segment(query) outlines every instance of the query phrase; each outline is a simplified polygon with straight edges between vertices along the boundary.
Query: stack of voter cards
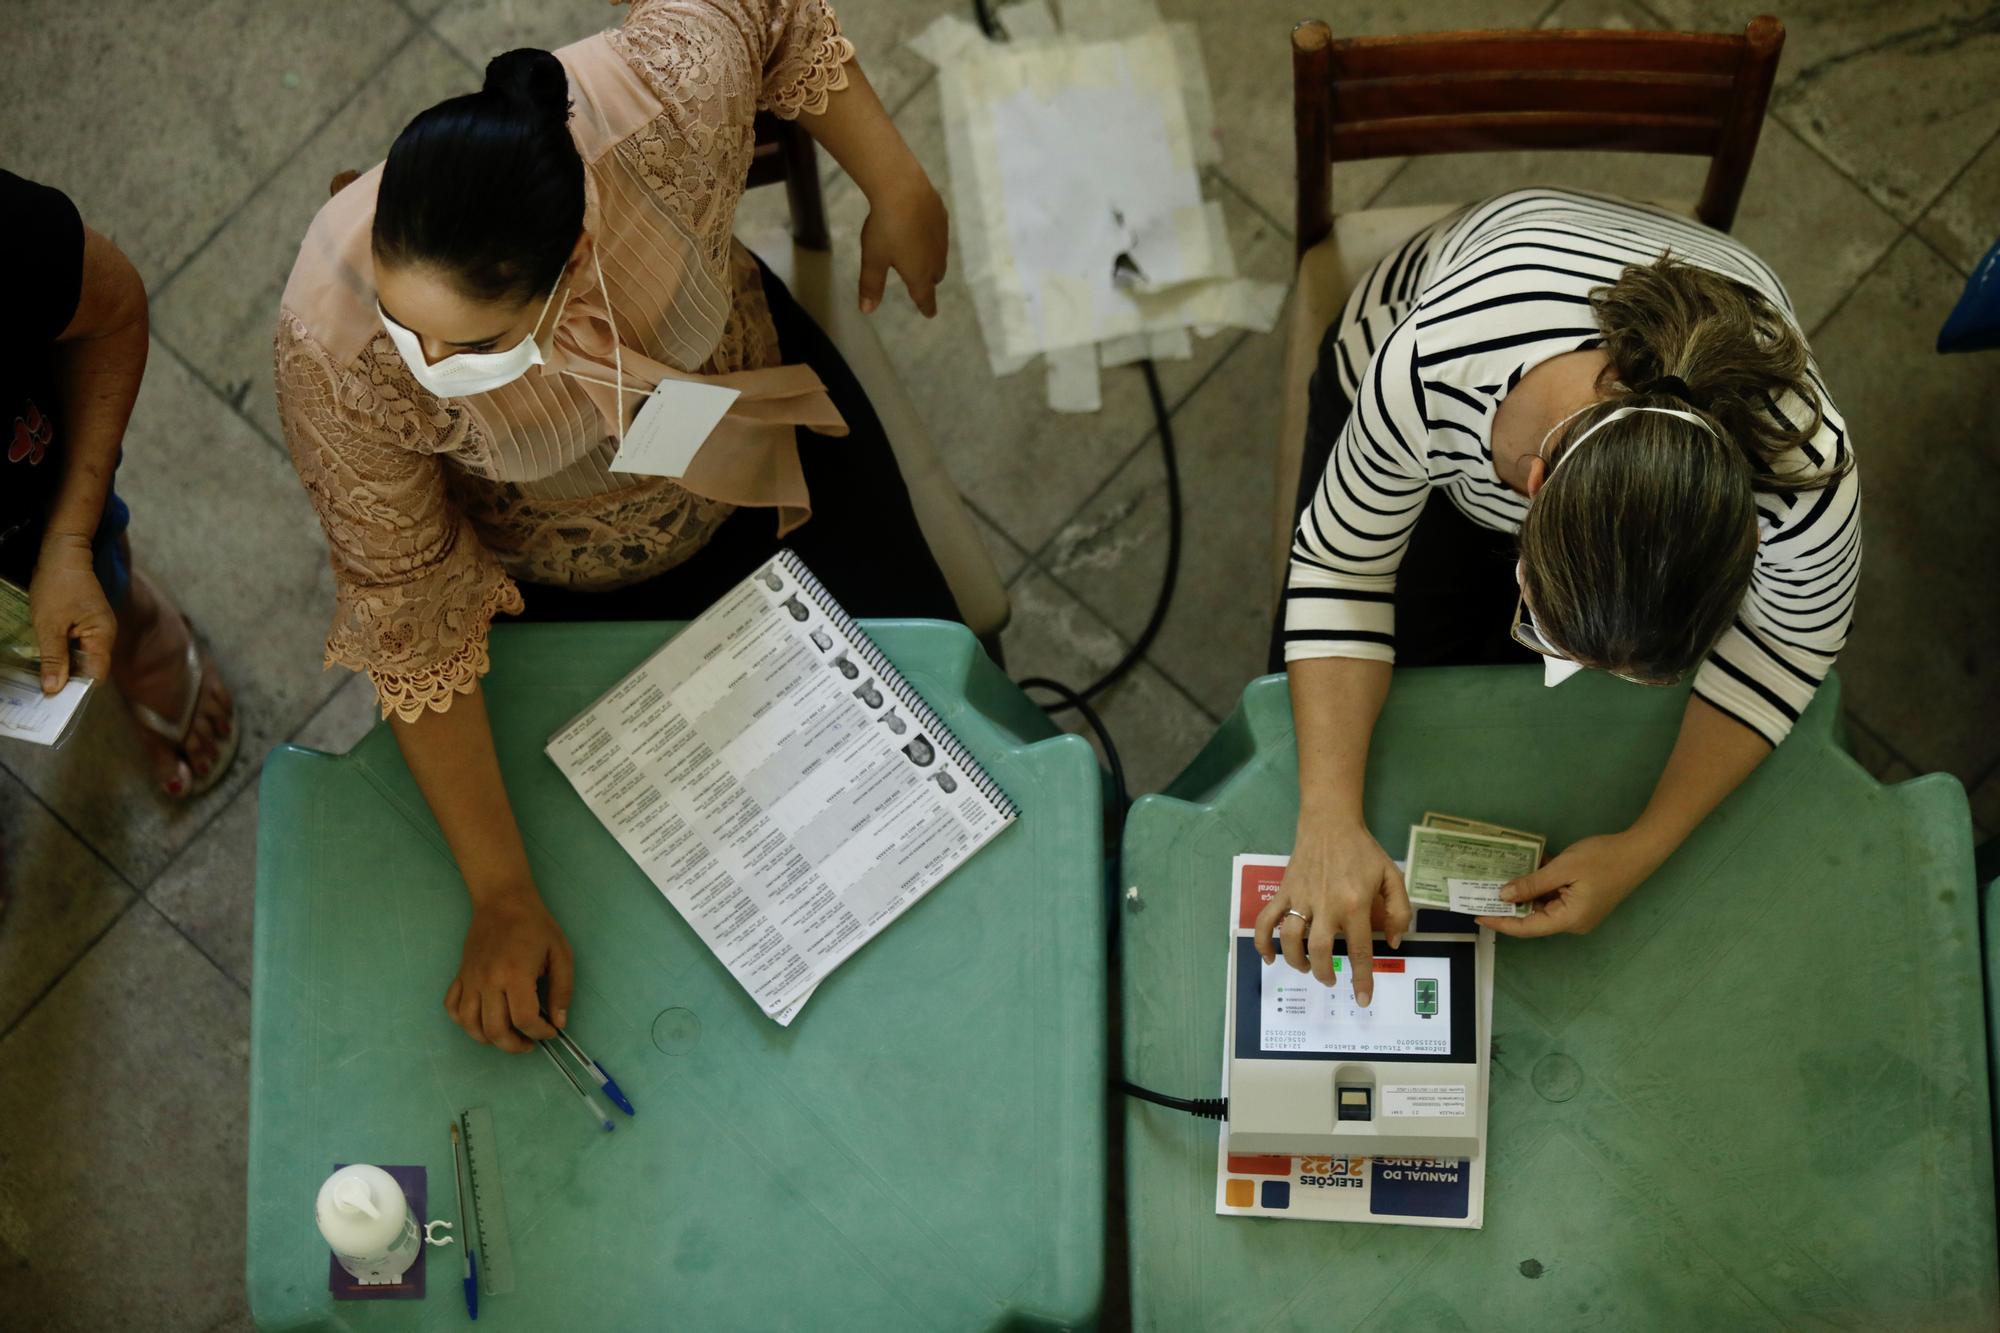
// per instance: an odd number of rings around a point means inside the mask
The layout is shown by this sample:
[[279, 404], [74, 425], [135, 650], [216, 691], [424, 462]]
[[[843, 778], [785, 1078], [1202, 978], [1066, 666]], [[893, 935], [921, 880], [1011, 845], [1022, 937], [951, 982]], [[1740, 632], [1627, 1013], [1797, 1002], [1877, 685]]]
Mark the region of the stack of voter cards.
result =
[[40, 651], [31, 613], [28, 592], [12, 582], [0, 578], [0, 740], [19, 740], [46, 746], [60, 746], [72, 733], [95, 682], [73, 674], [59, 693], [45, 696], [41, 687]]
[[1467, 915], [1525, 917], [1532, 910], [1529, 904], [1505, 902], [1498, 892], [1507, 883], [1540, 867], [1547, 843], [1543, 836], [1431, 811], [1411, 830], [1405, 883], [1412, 908], [1446, 910]]

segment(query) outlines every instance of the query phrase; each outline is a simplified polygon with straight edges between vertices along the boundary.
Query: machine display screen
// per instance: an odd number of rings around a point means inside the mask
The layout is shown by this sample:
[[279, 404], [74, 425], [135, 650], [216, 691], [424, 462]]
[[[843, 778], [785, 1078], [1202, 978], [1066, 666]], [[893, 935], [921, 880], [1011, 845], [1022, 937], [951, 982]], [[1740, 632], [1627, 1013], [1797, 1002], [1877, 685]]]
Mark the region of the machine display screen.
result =
[[1279, 961], [1266, 967], [1248, 937], [1239, 937], [1236, 1050], [1237, 1058], [1361, 1058], [1418, 1061], [1473, 1062], [1472, 942], [1408, 941], [1399, 953], [1378, 952], [1374, 962], [1374, 990], [1368, 1007], [1355, 1003], [1352, 963], [1343, 951], [1334, 955], [1335, 983], [1331, 988]]
[[1275, 965], [1262, 969], [1259, 1047], [1266, 1052], [1295, 1052], [1447, 1056], [1451, 1048], [1448, 1011], [1451, 1000], [1450, 960], [1436, 957], [1385, 957], [1375, 960], [1372, 1001], [1366, 1008], [1357, 1004], [1352, 985], [1353, 970], [1348, 957], [1334, 957], [1335, 985], [1329, 988], [1310, 974]]

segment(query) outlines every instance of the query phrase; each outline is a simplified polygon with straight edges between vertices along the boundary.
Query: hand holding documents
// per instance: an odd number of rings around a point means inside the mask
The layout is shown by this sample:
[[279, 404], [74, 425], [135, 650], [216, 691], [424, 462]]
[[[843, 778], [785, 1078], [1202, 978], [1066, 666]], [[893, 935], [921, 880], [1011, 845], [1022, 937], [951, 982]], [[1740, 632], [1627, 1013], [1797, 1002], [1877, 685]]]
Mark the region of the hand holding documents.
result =
[[1530, 905], [1505, 902], [1497, 895], [1501, 886], [1536, 869], [1541, 863], [1545, 842], [1540, 836], [1431, 812], [1411, 832], [1407, 889], [1412, 907], [1440, 909], [1472, 915], [1525, 917], [1532, 911]]
[[10, 665], [0, 665], [0, 738], [19, 740], [47, 746], [60, 745], [81, 713], [93, 682], [73, 676], [58, 693], [52, 696], [43, 694], [39, 672], [22, 670]]
[[740, 584], [549, 741], [547, 752], [601, 821], [767, 1014], [787, 1025], [822, 979], [1012, 821], [1019, 810], [795, 555], [786, 550]]
[[61, 745], [79, 717], [95, 682], [73, 675], [59, 692], [49, 696], [42, 691], [39, 652], [26, 591], [6, 580], [0, 580], [0, 737], [48, 746]]

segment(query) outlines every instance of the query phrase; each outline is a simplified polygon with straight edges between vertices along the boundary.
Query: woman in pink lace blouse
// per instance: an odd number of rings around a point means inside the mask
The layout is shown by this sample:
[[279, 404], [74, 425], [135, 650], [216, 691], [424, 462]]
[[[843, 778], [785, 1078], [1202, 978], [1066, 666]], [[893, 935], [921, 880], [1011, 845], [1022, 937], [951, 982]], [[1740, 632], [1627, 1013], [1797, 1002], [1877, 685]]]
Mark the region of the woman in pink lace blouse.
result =
[[[547, 974], [550, 1018], [560, 1027], [574, 984], [569, 944], [537, 892], [500, 776], [481, 689], [490, 620], [499, 611], [560, 619], [691, 617], [785, 542], [795, 548], [853, 613], [956, 616], [950, 594], [922, 539], [890, 449], [861, 390], [822, 333], [731, 234], [761, 108], [799, 119], [867, 194], [860, 306], [872, 311], [892, 267], [927, 316], [946, 265], [947, 217], [935, 190], [889, 120], [823, 0], [637, 0], [622, 27], [555, 52], [513, 51], [489, 64], [483, 90], [435, 105], [405, 128], [384, 163], [339, 191], [312, 224], [284, 294], [274, 353], [285, 440], [328, 536], [338, 595], [326, 661], [369, 673], [407, 760], [454, 852], [474, 909], [446, 1007], [471, 1036], [515, 1052], [554, 1034], [538, 1012], [536, 981]], [[669, 379], [725, 385], [741, 393], [679, 480], [614, 472], [608, 467], [646, 395]]]

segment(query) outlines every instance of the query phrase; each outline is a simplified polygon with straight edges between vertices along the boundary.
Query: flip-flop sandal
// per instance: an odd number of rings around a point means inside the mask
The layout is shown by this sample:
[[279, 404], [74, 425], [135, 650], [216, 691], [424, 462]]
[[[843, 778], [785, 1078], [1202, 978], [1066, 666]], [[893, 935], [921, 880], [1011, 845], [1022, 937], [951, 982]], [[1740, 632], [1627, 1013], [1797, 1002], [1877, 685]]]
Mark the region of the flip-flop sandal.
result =
[[[185, 756], [184, 744], [201, 701], [208, 674], [206, 658], [198, 643], [200, 636], [191, 618], [181, 611], [181, 617], [188, 631], [185, 653], [186, 670], [192, 686], [179, 712], [178, 723], [171, 722], [145, 705], [127, 697], [124, 703], [138, 722]], [[209, 791], [221, 780], [231, 766], [239, 748], [241, 729], [232, 718], [229, 734], [220, 739], [217, 757], [205, 777], [196, 776], [190, 763], [191, 784], [179, 799], [191, 800]]]

